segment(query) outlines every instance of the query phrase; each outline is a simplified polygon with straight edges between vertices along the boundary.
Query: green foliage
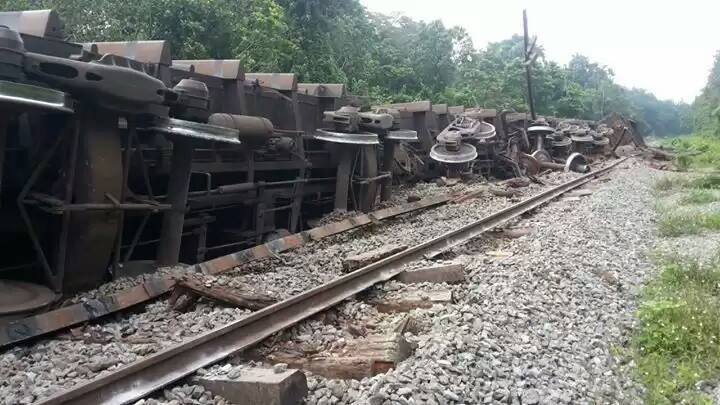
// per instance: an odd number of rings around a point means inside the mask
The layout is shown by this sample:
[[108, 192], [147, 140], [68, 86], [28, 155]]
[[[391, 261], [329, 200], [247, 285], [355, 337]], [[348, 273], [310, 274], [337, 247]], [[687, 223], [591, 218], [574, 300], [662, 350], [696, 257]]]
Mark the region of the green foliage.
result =
[[676, 164], [682, 170], [688, 170], [693, 169], [698, 170], [720, 170], [720, 138], [706, 133], [705, 134], [679, 137], [671, 140], [666, 143], [677, 152], [677, 159]]
[[680, 201], [683, 204], [706, 204], [711, 202], [718, 201], [720, 197], [716, 191], [704, 189], [692, 189], [687, 191], [682, 197]]
[[720, 213], [716, 212], [696, 212], [685, 210], [667, 211], [659, 218], [657, 226], [659, 231], [662, 236], [668, 236], [672, 237], [690, 234], [696, 234], [706, 230], [720, 230]]
[[659, 179], [655, 184], [655, 188], [662, 191], [681, 188], [715, 189], [720, 188], [720, 174], [705, 174], [694, 176], [680, 175], [666, 175]]
[[[171, 42], [174, 58], [240, 58], [247, 71], [292, 71], [304, 82], [343, 82], [355, 94], [366, 95], [377, 102], [398, 102], [422, 99], [469, 106], [527, 111], [527, 100], [522, 37], [516, 35], [506, 40], [490, 44], [484, 49], [476, 49], [466, 31], [458, 27], [445, 27], [439, 20], [427, 22], [416, 21], [404, 16], [391, 16], [368, 13], [358, 0], [137, 0], [130, 2], [106, 0], [0, 0], [0, 10], [55, 8], [66, 23], [69, 39], [80, 42], [118, 40], [166, 39]], [[663, 135], [690, 132], [686, 125], [689, 106], [659, 100], [643, 90], [627, 89], [615, 84], [612, 70], [577, 54], [565, 67], [546, 60], [541, 46], [537, 46], [539, 56], [532, 66], [534, 98], [538, 114], [591, 119], [598, 119], [612, 111], [634, 119], [645, 132]]]
[[686, 403], [711, 403], [703, 393], [695, 390], [696, 382], [714, 377], [720, 370], [720, 346], [717, 341], [720, 336], [720, 261], [715, 260], [708, 264], [700, 264], [694, 261], [667, 260], [661, 263], [662, 269], [660, 276], [646, 287], [643, 294], [643, 301], [638, 311], [641, 327], [632, 340], [640, 377], [647, 388], [647, 402], [655, 404]]
[[695, 130], [699, 132], [716, 136], [720, 134], [720, 51], [718, 51], [714, 58], [714, 63], [705, 86], [700, 95], [696, 99], [693, 104], [693, 112], [692, 117]]

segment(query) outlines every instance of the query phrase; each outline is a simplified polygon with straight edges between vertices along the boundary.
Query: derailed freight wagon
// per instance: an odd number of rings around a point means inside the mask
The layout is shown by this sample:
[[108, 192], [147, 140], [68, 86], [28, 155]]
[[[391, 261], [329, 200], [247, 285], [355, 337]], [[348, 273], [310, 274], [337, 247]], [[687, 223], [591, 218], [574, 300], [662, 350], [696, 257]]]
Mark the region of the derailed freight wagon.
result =
[[[352, 108], [333, 113], [356, 99], [345, 95], [344, 85], [298, 84], [293, 74], [255, 74], [243, 72], [239, 60], [173, 60], [166, 41], [146, 41], [80, 44], [63, 41], [62, 25], [52, 10], [0, 14], [0, 98], [2, 110], [2, 163], [0, 244], [8, 254], [0, 258], [3, 277], [45, 283], [59, 293], [94, 287], [112, 275], [128, 274], [146, 266], [193, 262], [262, 242], [280, 232], [297, 232], [309, 217], [337, 208], [372, 210], [379, 185], [390, 182], [390, 175], [380, 167], [382, 143], [392, 126], [392, 117], [383, 115], [381, 124]], [[328, 120], [325, 139], [315, 136], [324, 119]]]

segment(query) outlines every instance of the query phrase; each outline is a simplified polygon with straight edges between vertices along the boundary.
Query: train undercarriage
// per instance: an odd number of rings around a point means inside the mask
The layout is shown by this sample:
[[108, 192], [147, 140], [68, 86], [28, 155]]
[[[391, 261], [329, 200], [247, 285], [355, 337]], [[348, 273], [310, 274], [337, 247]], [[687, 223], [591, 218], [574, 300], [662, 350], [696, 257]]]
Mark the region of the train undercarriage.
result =
[[43, 11], [0, 13], [0, 247], [0, 274], [7, 297], [0, 306], [0, 316], [41, 308], [64, 294], [92, 288], [109, 279], [152, 271], [155, 267], [199, 262], [308, 228], [308, 221], [333, 210], [371, 211], [379, 201], [390, 199], [393, 185], [443, 176], [460, 176], [469, 173], [498, 178], [533, 176], [546, 169], [586, 171], [589, 157], [602, 155], [618, 143], [631, 141], [618, 128], [593, 122], [547, 118], [534, 120], [527, 114], [420, 102], [371, 106], [366, 98], [348, 95], [343, 84], [298, 83], [294, 73], [245, 73], [239, 60], [173, 60], [167, 41], [71, 43], [64, 40], [61, 23], [54, 11]]

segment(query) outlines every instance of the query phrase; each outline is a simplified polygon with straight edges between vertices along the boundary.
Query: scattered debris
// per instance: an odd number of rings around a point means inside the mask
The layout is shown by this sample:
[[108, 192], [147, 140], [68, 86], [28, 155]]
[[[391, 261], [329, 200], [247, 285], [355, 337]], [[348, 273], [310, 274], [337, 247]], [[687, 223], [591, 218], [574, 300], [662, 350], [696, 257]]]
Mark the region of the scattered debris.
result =
[[422, 282], [439, 283], [449, 283], [447, 284], [461, 283], [465, 281], [464, 266], [461, 264], [451, 264], [448, 265], [424, 268], [416, 270], [406, 271], [399, 274], [395, 279], [400, 282], [407, 284], [422, 283]]
[[407, 249], [407, 245], [387, 245], [376, 249], [348, 257], [343, 260], [343, 271], [348, 272], [348, 273], [397, 253]]
[[451, 290], [447, 289], [439, 289], [432, 291], [413, 291], [407, 292], [403, 291], [401, 295], [397, 296], [390, 294], [380, 299], [370, 301], [370, 304], [374, 305], [379, 312], [385, 313], [408, 312], [414, 309], [423, 308], [430, 308], [434, 305], [439, 304], [453, 303], [453, 295]]
[[301, 404], [308, 390], [305, 374], [295, 369], [287, 369], [287, 363], [284, 368], [256, 368], [244, 369], [240, 371], [233, 370], [227, 376], [205, 376], [195, 379], [198, 384], [214, 394], [222, 397], [236, 405], [288, 405]]
[[517, 178], [512, 178], [505, 181], [502, 183], [510, 187], [517, 188], [522, 188], [527, 187], [529, 186], [531, 182], [528, 178], [524, 178], [516, 177]]
[[500, 189], [501, 188], [490, 187], [489, 190], [490, 193], [496, 196], [503, 197], [514, 197], [519, 195], [519, 192], [518, 192], [514, 190]]
[[173, 309], [181, 311], [185, 310], [200, 298], [204, 297], [219, 303], [252, 310], [258, 310], [273, 304], [277, 302], [277, 299], [266, 295], [254, 293], [249, 293], [217, 285], [212, 285], [204, 284], [196, 280], [186, 278], [177, 282], [173, 289], [169, 302]]
[[395, 332], [381, 335], [373, 335], [350, 342], [339, 352], [319, 355], [308, 357], [299, 356], [295, 353], [277, 352], [270, 355], [270, 359], [274, 362], [281, 362], [293, 367], [299, 368], [327, 378], [342, 379], [354, 379], [358, 380], [386, 372], [396, 366], [399, 362], [408, 358], [415, 347], [403, 337], [401, 333]]

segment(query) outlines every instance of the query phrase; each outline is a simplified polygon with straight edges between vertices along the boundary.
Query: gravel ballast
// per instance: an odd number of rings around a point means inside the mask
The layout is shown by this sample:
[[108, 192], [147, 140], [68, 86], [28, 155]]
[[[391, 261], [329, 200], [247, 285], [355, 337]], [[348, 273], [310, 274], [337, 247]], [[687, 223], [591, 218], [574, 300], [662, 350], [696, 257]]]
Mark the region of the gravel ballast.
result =
[[[654, 200], [652, 188], [654, 172], [634, 163], [626, 163], [612, 173], [608, 182], [596, 182], [597, 191], [585, 198], [561, 200], [543, 208], [519, 225], [531, 227], [532, 231], [526, 236], [498, 241], [491, 247], [486, 240], [471, 243], [459, 250], [457, 260], [466, 263], [468, 275], [467, 285], [453, 287], [458, 301], [454, 304], [413, 311], [413, 315], [431, 326], [429, 330], [414, 337], [419, 347], [413, 355], [388, 374], [351, 382], [311, 377], [312, 391], [307, 400], [311, 404], [359, 403], [366, 404], [395, 404], [510, 403], [515, 404], [642, 403], [642, 390], [630, 379], [631, 364], [618, 364], [612, 354], [613, 347], [626, 344], [634, 319], [636, 296], [642, 283], [653, 271], [647, 255], [653, 247], [654, 211], [649, 209]], [[348, 386], [346, 391], [332, 389], [338, 384]]]
[[[415, 354], [391, 373], [360, 381], [339, 382], [310, 376], [311, 391], [307, 403], [381, 403], [391, 399], [400, 403], [423, 403], [472, 403], [489, 400], [529, 403], [556, 403], [558, 398], [570, 401], [615, 398], [633, 388], [622, 385], [608, 354], [611, 342], [621, 343], [631, 319], [633, 290], [647, 269], [642, 255], [651, 240], [650, 186], [648, 170], [637, 168], [616, 170], [602, 190], [581, 199], [553, 203], [522, 224], [534, 228], [528, 236], [501, 242], [497, 249], [512, 252], [512, 256], [487, 255], [482, 244], [475, 243], [458, 250], [456, 261], [467, 263], [467, 284], [453, 287], [458, 303], [416, 312], [427, 333], [408, 337], [420, 345]], [[151, 304], [145, 312], [118, 315], [101, 324], [83, 328], [78, 337], [69, 334], [0, 353], [0, 403], [28, 403], [121, 366], [190, 337], [247, 315], [249, 311], [220, 307], [206, 302], [183, 314], [173, 312], [164, 300]], [[322, 240], [272, 258], [250, 263], [224, 275], [207, 278], [209, 283], [249, 289], [283, 299], [342, 275], [342, 258], [392, 243], [415, 244], [485, 216], [545, 188], [572, 179], [576, 174], [554, 173], [545, 178], [546, 186], [533, 184], [512, 199], [487, 195], [459, 204], [449, 204]], [[289, 332], [291, 336], [320, 340], [320, 346], [336, 346], [345, 333], [320, 322], [307, 322]], [[377, 317], [379, 323], [393, 323], [358, 301], [351, 301], [339, 307], [340, 316]], [[135, 282], [128, 280], [102, 287], [102, 294], [126, 288]], [[214, 403], [218, 399], [205, 393], [181, 403]], [[451, 190], [443, 187], [422, 186], [420, 196]], [[177, 403], [177, 395], [165, 395], [160, 402]], [[168, 394], [194, 386], [169, 389]], [[398, 288], [394, 282], [380, 288]], [[326, 333], [316, 333], [316, 329], [333, 329]], [[458, 185], [470, 191], [473, 186]], [[96, 296], [95, 291], [82, 296]]]

